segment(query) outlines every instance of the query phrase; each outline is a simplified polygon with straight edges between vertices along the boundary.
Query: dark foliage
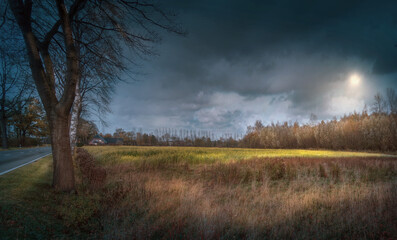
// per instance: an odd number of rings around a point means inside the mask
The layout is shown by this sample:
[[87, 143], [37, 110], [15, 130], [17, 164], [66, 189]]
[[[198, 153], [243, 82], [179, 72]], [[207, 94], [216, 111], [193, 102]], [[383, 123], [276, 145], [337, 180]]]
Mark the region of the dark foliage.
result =
[[95, 159], [86, 150], [81, 148], [77, 148], [77, 154], [76, 161], [80, 170], [82, 175], [83, 181], [86, 181], [92, 189], [97, 189], [103, 187], [104, 183], [105, 183], [107, 174], [105, 169], [95, 164]]

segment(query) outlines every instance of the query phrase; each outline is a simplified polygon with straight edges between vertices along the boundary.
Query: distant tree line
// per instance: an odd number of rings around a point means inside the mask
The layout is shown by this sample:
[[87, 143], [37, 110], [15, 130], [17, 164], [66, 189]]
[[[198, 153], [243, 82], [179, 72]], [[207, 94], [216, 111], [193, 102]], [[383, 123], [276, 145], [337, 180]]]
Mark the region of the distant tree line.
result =
[[43, 109], [41, 104], [39, 100], [35, 98], [29, 98], [19, 101], [13, 106], [12, 111], [10, 111], [5, 123], [7, 127], [3, 129], [8, 132], [0, 131], [1, 137], [5, 140], [1, 143], [3, 148], [3, 142], [5, 141], [7, 146], [14, 147], [24, 147], [35, 146], [47, 143], [50, 143], [49, 137], [49, 132], [47, 120]]
[[[209, 147], [239, 147], [239, 142], [236, 138], [240, 136], [237, 134], [225, 134], [221, 137], [216, 139], [211, 138], [212, 135], [207, 132], [209, 134], [199, 134], [198, 131], [192, 130], [188, 130], [193, 134], [179, 135], [179, 131], [169, 129], [160, 131], [159, 129], [156, 133], [146, 133], [141, 130], [136, 131], [126, 131], [119, 127], [113, 134], [108, 133], [106, 134], [99, 134], [105, 138], [119, 138], [123, 139], [123, 145], [144, 146], [186, 146]], [[79, 126], [77, 135], [78, 139], [78, 144], [79, 146], [88, 144], [91, 139], [99, 132], [93, 122], [82, 121], [86, 123]]]
[[385, 98], [380, 92], [375, 95], [373, 104], [371, 106], [371, 115], [366, 109], [359, 113], [355, 112], [344, 116], [338, 120], [336, 118], [330, 121], [322, 121], [318, 123], [313, 122], [301, 125], [296, 122], [291, 124], [286, 122], [264, 126], [261, 121], [257, 121], [253, 126], [249, 126], [247, 133], [240, 143], [240, 147], [259, 148], [318, 148], [340, 150], [362, 150], [385, 151], [397, 151], [397, 97], [394, 89], [387, 89]]
[[[392, 151], [397, 151], [397, 96], [394, 89], [387, 89], [385, 97], [379, 93], [375, 94], [373, 103], [370, 107], [370, 114], [366, 107], [361, 113], [355, 112], [334, 120], [317, 122], [317, 118], [313, 113], [308, 124], [302, 124], [295, 122], [273, 123], [266, 126], [259, 120], [252, 126], [247, 126], [247, 132], [244, 136], [237, 134], [222, 134], [218, 137], [212, 131], [164, 128], [158, 129], [151, 133], [146, 133], [141, 130], [126, 131], [119, 127], [114, 133], [100, 134], [105, 138], [122, 138], [124, 145], [147, 146], [186, 146], [209, 147], [232, 147], [255, 148], [297, 148], [312, 149], [355, 150]], [[98, 129], [93, 122], [82, 119], [78, 129], [78, 139], [79, 145], [85, 145], [98, 133]]]

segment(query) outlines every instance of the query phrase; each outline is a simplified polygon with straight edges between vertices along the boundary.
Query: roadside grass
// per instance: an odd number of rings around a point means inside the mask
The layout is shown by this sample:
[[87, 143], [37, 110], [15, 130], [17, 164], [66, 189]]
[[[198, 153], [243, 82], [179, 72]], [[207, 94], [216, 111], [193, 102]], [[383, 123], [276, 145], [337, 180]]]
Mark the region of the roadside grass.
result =
[[[116, 146], [112, 147], [83, 147], [96, 158], [95, 163], [81, 148], [78, 156], [85, 156], [86, 162], [76, 160], [77, 194], [56, 193], [51, 188], [51, 157], [46, 158], [0, 177], [0, 239], [204, 239], [397, 239], [397, 158], [380, 154], [353, 152], [297, 150], [237, 149], [168, 147], [138, 147]], [[97, 179], [102, 184], [94, 184]], [[103, 170], [106, 178], [103, 183]]]
[[99, 199], [95, 194], [86, 194], [83, 192], [77, 195], [73, 194], [57, 193], [51, 188], [52, 172], [52, 157], [48, 156], [40, 160], [15, 170], [0, 177], [0, 239], [57, 239], [86, 238], [92, 235], [98, 228], [98, 222], [93, 218], [100, 208]]

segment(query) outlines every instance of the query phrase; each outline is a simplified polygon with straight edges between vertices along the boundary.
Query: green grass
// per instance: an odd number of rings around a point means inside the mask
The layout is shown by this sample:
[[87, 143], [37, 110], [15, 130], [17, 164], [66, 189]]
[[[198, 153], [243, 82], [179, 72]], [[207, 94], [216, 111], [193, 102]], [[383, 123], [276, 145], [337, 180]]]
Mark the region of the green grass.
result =
[[93, 222], [93, 218], [100, 208], [96, 195], [81, 194], [77, 195], [60, 193], [55, 192], [51, 187], [52, 175], [52, 158], [49, 156], [38, 161], [13, 171], [4, 175], [0, 176], [0, 239], [53, 239], [76, 238], [85, 238], [90, 235], [91, 227], [98, 228], [97, 223]]

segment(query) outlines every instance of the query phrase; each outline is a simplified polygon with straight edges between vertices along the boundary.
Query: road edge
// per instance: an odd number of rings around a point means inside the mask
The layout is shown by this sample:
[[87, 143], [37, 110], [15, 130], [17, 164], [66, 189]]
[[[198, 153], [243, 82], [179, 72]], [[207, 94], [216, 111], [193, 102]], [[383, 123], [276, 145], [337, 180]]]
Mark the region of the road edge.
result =
[[35, 159], [28, 162], [15, 167], [7, 170], [0, 173], [0, 176], [12, 171], [24, 166], [34, 162], [40, 160], [40, 159], [52, 154], [53, 153], [49, 153], [45, 155]]

